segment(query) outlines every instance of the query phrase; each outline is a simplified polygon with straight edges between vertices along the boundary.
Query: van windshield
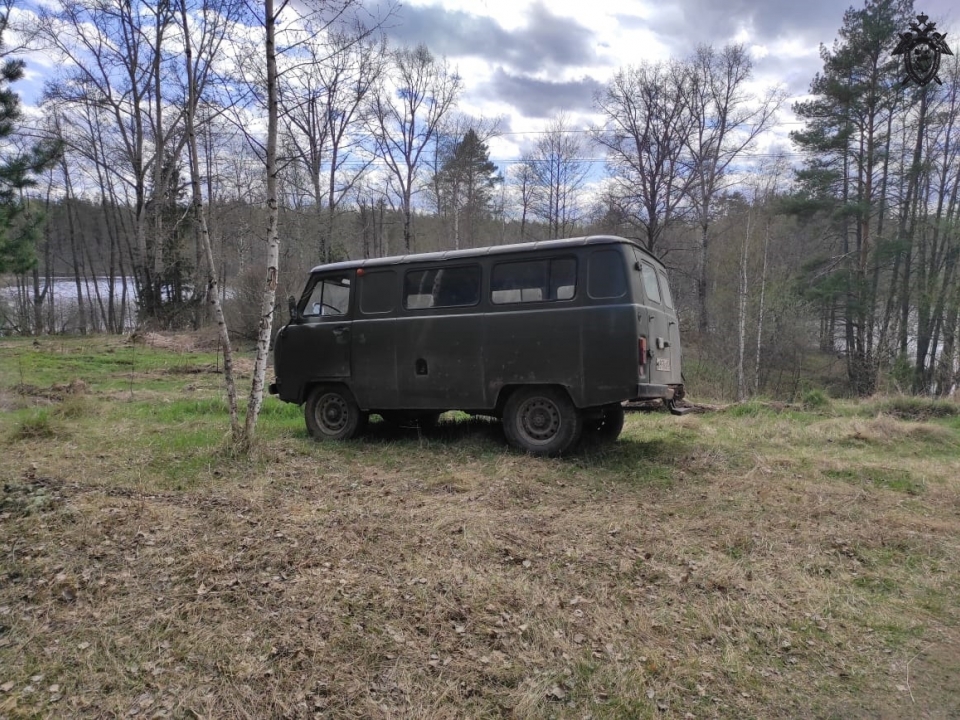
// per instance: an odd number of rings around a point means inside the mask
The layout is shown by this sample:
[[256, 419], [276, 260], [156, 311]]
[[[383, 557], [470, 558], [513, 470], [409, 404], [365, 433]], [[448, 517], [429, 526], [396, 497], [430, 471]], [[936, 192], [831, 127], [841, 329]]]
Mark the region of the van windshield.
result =
[[339, 275], [319, 279], [311, 291], [310, 296], [302, 313], [304, 317], [327, 316], [337, 316], [346, 314], [349, 308], [350, 286], [350, 277], [346, 275]]

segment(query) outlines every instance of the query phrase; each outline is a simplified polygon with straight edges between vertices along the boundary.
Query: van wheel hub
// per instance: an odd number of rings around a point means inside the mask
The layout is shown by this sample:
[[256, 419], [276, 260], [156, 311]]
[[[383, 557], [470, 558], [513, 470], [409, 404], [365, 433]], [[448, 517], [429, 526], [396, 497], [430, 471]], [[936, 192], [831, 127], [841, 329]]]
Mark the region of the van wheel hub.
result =
[[339, 432], [345, 425], [349, 416], [349, 411], [343, 398], [338, 395], [331, 394], [325, 396], [321, 401], [319, 411], [319, 418], [321, 423], [325, 429], [332, 433]]
[[560, 428], [560, 414], [558, 408], [551, 402], [545, 398], [531, 398], [520, 408], [519, 417], [521, 431], [532, 440], [541, 442], [548, 441], [556, 435]]

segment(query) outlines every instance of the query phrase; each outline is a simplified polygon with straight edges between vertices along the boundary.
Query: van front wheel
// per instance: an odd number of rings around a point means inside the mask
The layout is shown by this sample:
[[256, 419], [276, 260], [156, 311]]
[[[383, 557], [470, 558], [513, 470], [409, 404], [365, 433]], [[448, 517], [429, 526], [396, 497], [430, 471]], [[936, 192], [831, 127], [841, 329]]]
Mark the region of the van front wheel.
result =
[[359, 407], [351, 392], [344, 387], [320, 385], [314, 388], [309, 394], [305, 407], [305, 415], [306, 425], [310, 435], [317, 440], [346, 440], [354, 437], [362, 431], [366, 423], [366, 416]]
[[504, 407], [503, 424], [507, 440], [514, 446], [533, 455], [554, 457], [565, 453], [578, 442], [583, 428], [582, 416], [565, 392], [556, 388], [531, 386], [518, 389], [512, 394]]

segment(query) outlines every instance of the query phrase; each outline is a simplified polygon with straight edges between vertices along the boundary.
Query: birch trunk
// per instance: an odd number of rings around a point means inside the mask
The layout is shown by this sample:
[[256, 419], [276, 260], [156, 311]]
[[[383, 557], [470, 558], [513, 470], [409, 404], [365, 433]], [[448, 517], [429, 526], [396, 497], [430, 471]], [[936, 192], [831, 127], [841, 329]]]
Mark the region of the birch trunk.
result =
[[254, 441], [257, 423], [263, 400], [264, 383], [270, 342], [278, 276], [279, 254], [277, 182], [278, 167], [277, 160], [278, 107], [276, 47], [275, 43], [276, 23], [274, 0], [265, 0], [265, 47], [266, 55], [268, 120], [266, 146], [267, 248], [265, 284], [262, 295], [257, 342], [257, 350], [251, 387], [242, 439], [242, 447], [247, 450]]
[[224, 356], [224, 376], [227, 392], [232, 438], [235, 443], [240, 442], [243, 437], [239, 420], [236, 386], [233, 364], [232, 346], [220, 299], [216, 267], [213, 256], [208, 226], [202, 200], [198, 145], [196, 135], [195, 118], [197, 103], [197, 85], [193, 63], [193, 55], [185, 3], [181, 2], [180, 7], [181, 18], [183, 25], [188, 97], [185, 118], [190, 166], [190, 177], [193, 206], [199, 229], [200, 242], [208, 270], [207, 285], [207, 297], [212, 307], [218, 328]]
[[765, 287], [770, 237], [770, 219], [767, 218], [764, 241], [762, 265], [760, 281], [760, 288], [758, 314], [758, 324], [757, 331], [753, 389], [755, 395], [759, 393], [760, 382], [762, 337], [765, 303]]
[[745, 336], [748, 284], [747, 269], [748, 253], [752, 221], [752, 212], [748, 212], [746, 234], [742, 246], [740, 264], [738, 302], [738, 349], [737, 372], [737, 399], [741, 402], [746, 399], [745, 356]]

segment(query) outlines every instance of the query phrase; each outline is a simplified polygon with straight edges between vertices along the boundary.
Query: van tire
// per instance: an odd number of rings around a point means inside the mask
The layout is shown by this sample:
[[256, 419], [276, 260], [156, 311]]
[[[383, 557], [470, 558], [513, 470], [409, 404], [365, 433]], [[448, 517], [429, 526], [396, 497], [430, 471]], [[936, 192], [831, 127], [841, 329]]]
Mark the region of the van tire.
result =
[[333, 385], [318, 385], [311, 390], [305, 405], [305, 421], [309, 433], [315, 440], [346, 440], [357, 436], [366, 426], [367, 415], [361, 411], [352, 393], [346, 387]]
[[583, 429], [601, 442], [614, 442], [622, 432], [625, 418], [624, 407], [619, 403], [614, 403], [602, 407], [602, 417], [585, 421]]
[[555, 457], [567, 452], [579, 441], [583, 426], [582, 416], [565, 391], [552, 386], [526, 386], [518, 389], [510, 395], [504, 407], [502, 422], [507, 440], [511, 445], [532, 455]]

